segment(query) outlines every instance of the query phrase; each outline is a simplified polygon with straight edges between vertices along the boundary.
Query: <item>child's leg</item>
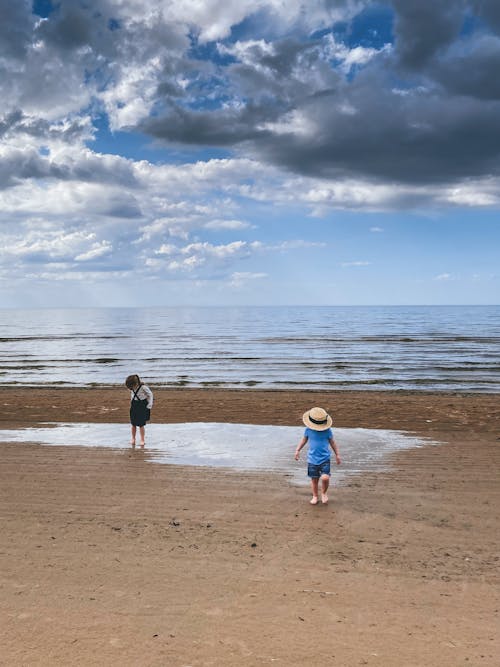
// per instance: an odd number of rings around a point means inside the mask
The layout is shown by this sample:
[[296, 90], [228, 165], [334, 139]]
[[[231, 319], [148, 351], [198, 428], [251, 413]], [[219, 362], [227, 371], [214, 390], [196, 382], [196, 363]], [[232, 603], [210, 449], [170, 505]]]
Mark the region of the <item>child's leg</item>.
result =
[[139, 428], [140, 434], [140, 445], [143, 446], [145, 445], [145, 428], [144, 426], [140, 426]]
[[312, 496], [312, 500], [311, 498], [310, 503], [314, 505], [318, 503], [318, 490], [319, 478], [311, 478]]
[[321, 477], [322, 504], [326, 504], [328, 501], [328, 497], [327, 492], [329, 485], [330, 478], [329, 475], [323, 474]]
[[130, 444], [133, 445], [135, 445], [136, 435], [136, 426], [132, 425], [131, 426], [131, 440]]

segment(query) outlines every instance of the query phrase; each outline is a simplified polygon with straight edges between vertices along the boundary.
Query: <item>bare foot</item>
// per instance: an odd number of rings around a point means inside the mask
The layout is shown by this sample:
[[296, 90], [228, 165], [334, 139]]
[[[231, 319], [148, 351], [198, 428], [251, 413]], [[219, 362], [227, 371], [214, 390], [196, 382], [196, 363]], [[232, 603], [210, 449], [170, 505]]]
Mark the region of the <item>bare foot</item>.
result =
[[326, 493], [322, 493], [321, 497], [322, 503], [323, 504], [327, 504], [328, 502], [328, 495]]
[[133, 448], [134, 447], [136, 446], [136, 442], [132, 440], [131, 442], [130, 440], [130, 444]]
[[140, 445], [141, 448], [144, 448], [145, 446], [145, 442], [141, 442]]
[[318, 504], [318, 497], [314, 496], [313, 496], [310, 501], [311, 506], [312, 505], [314, 505]]

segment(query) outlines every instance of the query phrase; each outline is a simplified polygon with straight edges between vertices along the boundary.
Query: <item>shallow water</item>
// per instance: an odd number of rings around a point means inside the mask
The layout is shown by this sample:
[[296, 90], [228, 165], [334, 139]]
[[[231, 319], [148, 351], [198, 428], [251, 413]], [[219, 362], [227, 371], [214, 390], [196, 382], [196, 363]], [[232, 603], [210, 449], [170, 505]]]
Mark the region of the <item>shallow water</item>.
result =
[[[302, 437], [303, 429], [299, 427], [218, 423], [181, 423], [177, 424], [152, 424], [147, 426], [147, 445], [144, 452], [146, 460], [158, 463], [198, 466], [221, 467], [243, 471], [268, 471], [286, 475], [295, 483], [307, 483], [306, 471], [307, 445], [301, 454], [301, 460], [297, 462], [293, 459], [295, 447]], [[432, 442], [399, 431], [376, 429], [357, 429], [335, 428], [335, 438], [341, 452], [342, 464], [339, 468], [332, 462], [332, 474], [337, 482], [364, 471], [385, 470], [388, 465], [388, 455], [398, 450], [419, 447]], [[0, 430], [0, 442], [38, 443], [44, 445], [99, 447], [119, 449], [131, 449], [128, 443], [130, 435], [129, 426], [124, 424], [58, 423], [41, 427], [12, 430]]]

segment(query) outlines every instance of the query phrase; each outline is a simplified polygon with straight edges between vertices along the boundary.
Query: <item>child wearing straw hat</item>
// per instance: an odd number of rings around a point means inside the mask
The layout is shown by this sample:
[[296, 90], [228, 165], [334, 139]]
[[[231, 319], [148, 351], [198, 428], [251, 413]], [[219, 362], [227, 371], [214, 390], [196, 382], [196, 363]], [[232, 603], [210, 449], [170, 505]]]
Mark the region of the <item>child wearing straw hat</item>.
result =
[[310, 502], [313, 506], [318, 504], [319, 481], [321, 478], [321, 500], [323, 504], [329, 503], [327, 494], [330, 478], [330, 465], [331, 449], [335, 453], [337, 466], [341, 463], [338, 447], [335, 442], [332, 429], [332, 419], [323, 408], [315, 407], [303, 414], [303, 421], [306, 427], [303, 438], [298, 445], [295, 452], [295, 460], [299, 461], [301, 449], [309, 442], [309, 447], [307, 459], [308, 463], [308, 475], [311, 479], [312, 495]]

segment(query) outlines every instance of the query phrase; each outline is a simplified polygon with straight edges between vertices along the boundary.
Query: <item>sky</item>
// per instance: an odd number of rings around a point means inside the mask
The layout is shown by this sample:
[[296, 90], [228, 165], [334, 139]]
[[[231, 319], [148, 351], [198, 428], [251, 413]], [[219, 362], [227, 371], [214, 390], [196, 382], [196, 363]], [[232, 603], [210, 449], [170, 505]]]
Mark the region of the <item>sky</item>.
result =
[[500, 5], [499, 0], [286, 0], [0, 0], [0, 307], [46, 307], [228, 305], [499, 304], [500, 288]]

